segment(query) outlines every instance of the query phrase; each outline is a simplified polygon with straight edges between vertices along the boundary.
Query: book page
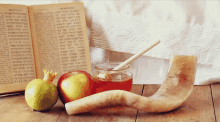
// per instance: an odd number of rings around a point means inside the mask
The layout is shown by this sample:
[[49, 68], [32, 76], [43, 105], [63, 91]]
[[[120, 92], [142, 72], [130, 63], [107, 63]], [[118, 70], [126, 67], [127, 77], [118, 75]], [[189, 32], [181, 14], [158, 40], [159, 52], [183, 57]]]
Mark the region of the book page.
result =
[[12, 92], [25, 90], [26, 84], [35, 78], [36, 78], [35, 67], [34, 61], [33, 50], [31, 38], [29, 21], [28, 12], [27, 6], [21, 5], [0, 4], [0, 70], [0, 93]]
[[51, 71], [59, 73], [53, 82], [56, 85], [59, 78], [62, 74], [74, 70], [82, 70], [86, 71], [91, 74], [92, 73], [90, 57], [88, 40], [83, 3], [79, 2], [73, 2], [71, 3], [67, 3], [44, 5], [34, 5], [29, 7], [29, 11], [31, 26], [34, 48], [36, 62], [37, 76], [39, 78], [43, 78], [43, 69], [51, 70]]

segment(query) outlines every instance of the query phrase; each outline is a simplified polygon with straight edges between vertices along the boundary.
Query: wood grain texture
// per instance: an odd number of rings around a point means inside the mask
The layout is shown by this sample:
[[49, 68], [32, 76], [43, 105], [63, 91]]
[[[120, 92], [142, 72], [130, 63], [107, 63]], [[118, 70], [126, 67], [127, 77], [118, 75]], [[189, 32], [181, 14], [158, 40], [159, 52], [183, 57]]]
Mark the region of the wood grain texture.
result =
[[20, 99], [19, 95], [20, 96], [23, 96], [23, 94], [21, 94], [14, 96], [6, 95], [2, 94], [4, 95], [0, 95], [0, 105], [1, 103], [0, 108], [0, 118], [5, 118], [6, 114], [8, 117], [7, 112], [11, 109], [13, 109], [13, 105], [15, 105]]
[[[215, 122], [215, 114], [217, 122], [220, 122], [220, 84], [216, 84], [209, 86], [194, 86], [193, 92], [183, 105], [179, 108], [170, 112], [158, 114], [144, 112], [135, 110], [130, 108], [122, 107], [118, 107], [102, 109], [95, 111], [87, 113], [69, 116], [66, 112], [63, 104], [59, 100], [55, 106], [48, 111], [43, 112], [39, 112], [33, 111], [27, 104], [24, 98], [24, 94], [17, 95], [13, 96], [0, 96], [0, 122], [46, 122], [44, 121], [51, 122], [122, 122], [147, 122], [145, 121], [154, 122]], [[159, 89], [160, 85], [144, 85], [143, 96], [149, 97], [155, 93]], [[133, 85], [132, 92], [137, 94], [141, 94], [142, 92], [143, 85]], [[212, 94], [213, 95], [213, 102], [212, 100]], [[214, 109], [213, 107], [213, 103], [214, 101]]]
[[[182, 106], [172, 111], [164, 113], [157, 114], [155, 113], [148, 113], [140, 111], [138, 112], [138, 116], [136, 122], [143, 122], [147, 121], [152, 122], [150, 121], [157, 122], [215, 122], [214, 108], [213, 107], [211, 93], [210, 86], [194, 86], [193, 92], [192, 93]], [[153, 94], [159, 87], [159, 85], [145, 85], [144, 87], [143, 96], [149, 96]]]
[[[59, 116], [58, 122], [119, 122], [123, 121], [130, 122], [135, 122], [136, 116], [138, 111], [130, 108], [124, 107], [115, 107], [113, 108], [108, 108], [97, 110], [87, 113], [79, 114], [70, 116], [64, 111], [60, 117]], [[131, 92], [141, 95], [142, 91], [143, 85], [133, 85], [132, 88]]]
[[213, 103], [216, 117], [216, 122], [220, 122], [220, 84], [213, 84], [215, 85], [211, 85], [213, 99]]
[[18, 95], [16, 96], [4, 97], [0, 98], [1, 103], [0, 116], [1, 119], [0, 120], [2, 122], [33, 122], [31, 121], [38, 122], [46, 122], [44, 121], [51, 122], [55, 122], [58, 118], [64, 109], [64, 105], [60, 102], [60, 99], [54, 107], [47, 111], [41, 112], [33, 111], [27, 104], [25, 100], [24, 95]]

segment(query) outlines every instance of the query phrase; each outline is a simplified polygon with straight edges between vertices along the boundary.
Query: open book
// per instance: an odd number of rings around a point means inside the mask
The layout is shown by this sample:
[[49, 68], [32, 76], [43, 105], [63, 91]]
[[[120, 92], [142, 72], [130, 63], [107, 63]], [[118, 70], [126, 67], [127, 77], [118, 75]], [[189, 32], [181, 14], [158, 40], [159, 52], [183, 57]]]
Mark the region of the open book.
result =
[[86, 71], [91, 74], [92, 72], [89, 49], [88, 37], [86, 27], [85, 15], [84, 10], [84, 6], [82, 2], [74, 2], [70, 3], [53, 4], [43, 5], [36, 5], [30, 6], [20, 5], [4, 4], [0, 4], [0, 93], [5, 93], [12, 92], [21, 91], [25, 90], [27, 84], [32, 80], [36, 78], [43, 79], [43, 69], [59, 73], [56, 77], [53, 82], [56, 85], [59, 78], [63, 73], [73, 70], [82, 70]]

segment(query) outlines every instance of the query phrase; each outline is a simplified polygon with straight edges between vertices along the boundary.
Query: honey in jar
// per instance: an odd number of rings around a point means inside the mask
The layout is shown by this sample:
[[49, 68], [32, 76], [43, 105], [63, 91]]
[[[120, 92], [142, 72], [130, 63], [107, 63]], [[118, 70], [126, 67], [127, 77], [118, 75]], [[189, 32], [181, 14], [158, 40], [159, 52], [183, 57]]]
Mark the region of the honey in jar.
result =
[[123, 69], [117, 70], [113, 70], [114, 68], [120, 64], [120, 62], [114, 63], [116, 62], [109, 62], [107, 63], [97, 64], [93, 73], [93, 94], [96, 93], [97, 93], [110, 90], [122, 90], [131, 91], [133, 80], [132, 74], [130, 71], [130, 65], [127, 65], [122, 68]]

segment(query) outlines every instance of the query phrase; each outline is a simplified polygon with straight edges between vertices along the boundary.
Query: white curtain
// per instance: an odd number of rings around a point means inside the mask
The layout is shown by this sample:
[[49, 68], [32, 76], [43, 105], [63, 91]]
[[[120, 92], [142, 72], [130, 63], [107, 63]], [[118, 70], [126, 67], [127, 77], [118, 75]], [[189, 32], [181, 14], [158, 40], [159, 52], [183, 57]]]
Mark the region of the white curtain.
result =
[[[134, 76], [134, 84], [161, 84], [166, 74], [169, 64], [169, 57], [174, 54], [195, 54], [199, 56], [199, 62], [197, 70], [195, 85], [202, 85], [220, 81], [220, 11], [220, 1], [198, 0], [151, 0], [37, 0], [0, 0], [1, 3], [5, 3], [24, 4], [28, 5], [39, 4], [58, 3], [79, 1], [83, 2], [86, 10], [86, 20], [89, 34], [89, 38], [91, 42], [91, 59], [93, 66], [94, 64], [106, 61], [123, 61], [127, 59], [144, 46], [142, 45], [154, 39], [158, 39], [162, 40], [163, 44], [148, 52], [132, 63], [132, 69]], [[125, 29], [122, 31], [112, 25], [116, 25], [120, 22], [121, 23], [120, 27]], [[129, 19], [112, 19], [115, 17], [120, 18], [131, 18]], [[125, 48], [116, 47], [121, 43]], [[129, 28], [132, 23], [133, 22], [135, 26], [133, 28]], [[132, 43], [128, 40], [132, 38], [134, 41]], [[137, 40], [134, 40], [140, 37], [141, 35], [143, 38]], [[102, 33], [102, 36], [93, 33]], [[113, 46], [104, 46], [107, 43]], [[97, 27], [101, 27], [101, 30], [97, 30]], [[113, 35], [115, 31], [119, 35]], [[115, 41], [116, 36], [119, 41]], [[104, 34], [106, 38], [102, 38]], [[93, 44], [96, 42], [101, 42], [96, 44]], [[108, 15], [112, 17], [105, 17]], [[134, 22], [136, 20], [141, 22]], [[141, 43], [140, 40], [144, 40]]]

